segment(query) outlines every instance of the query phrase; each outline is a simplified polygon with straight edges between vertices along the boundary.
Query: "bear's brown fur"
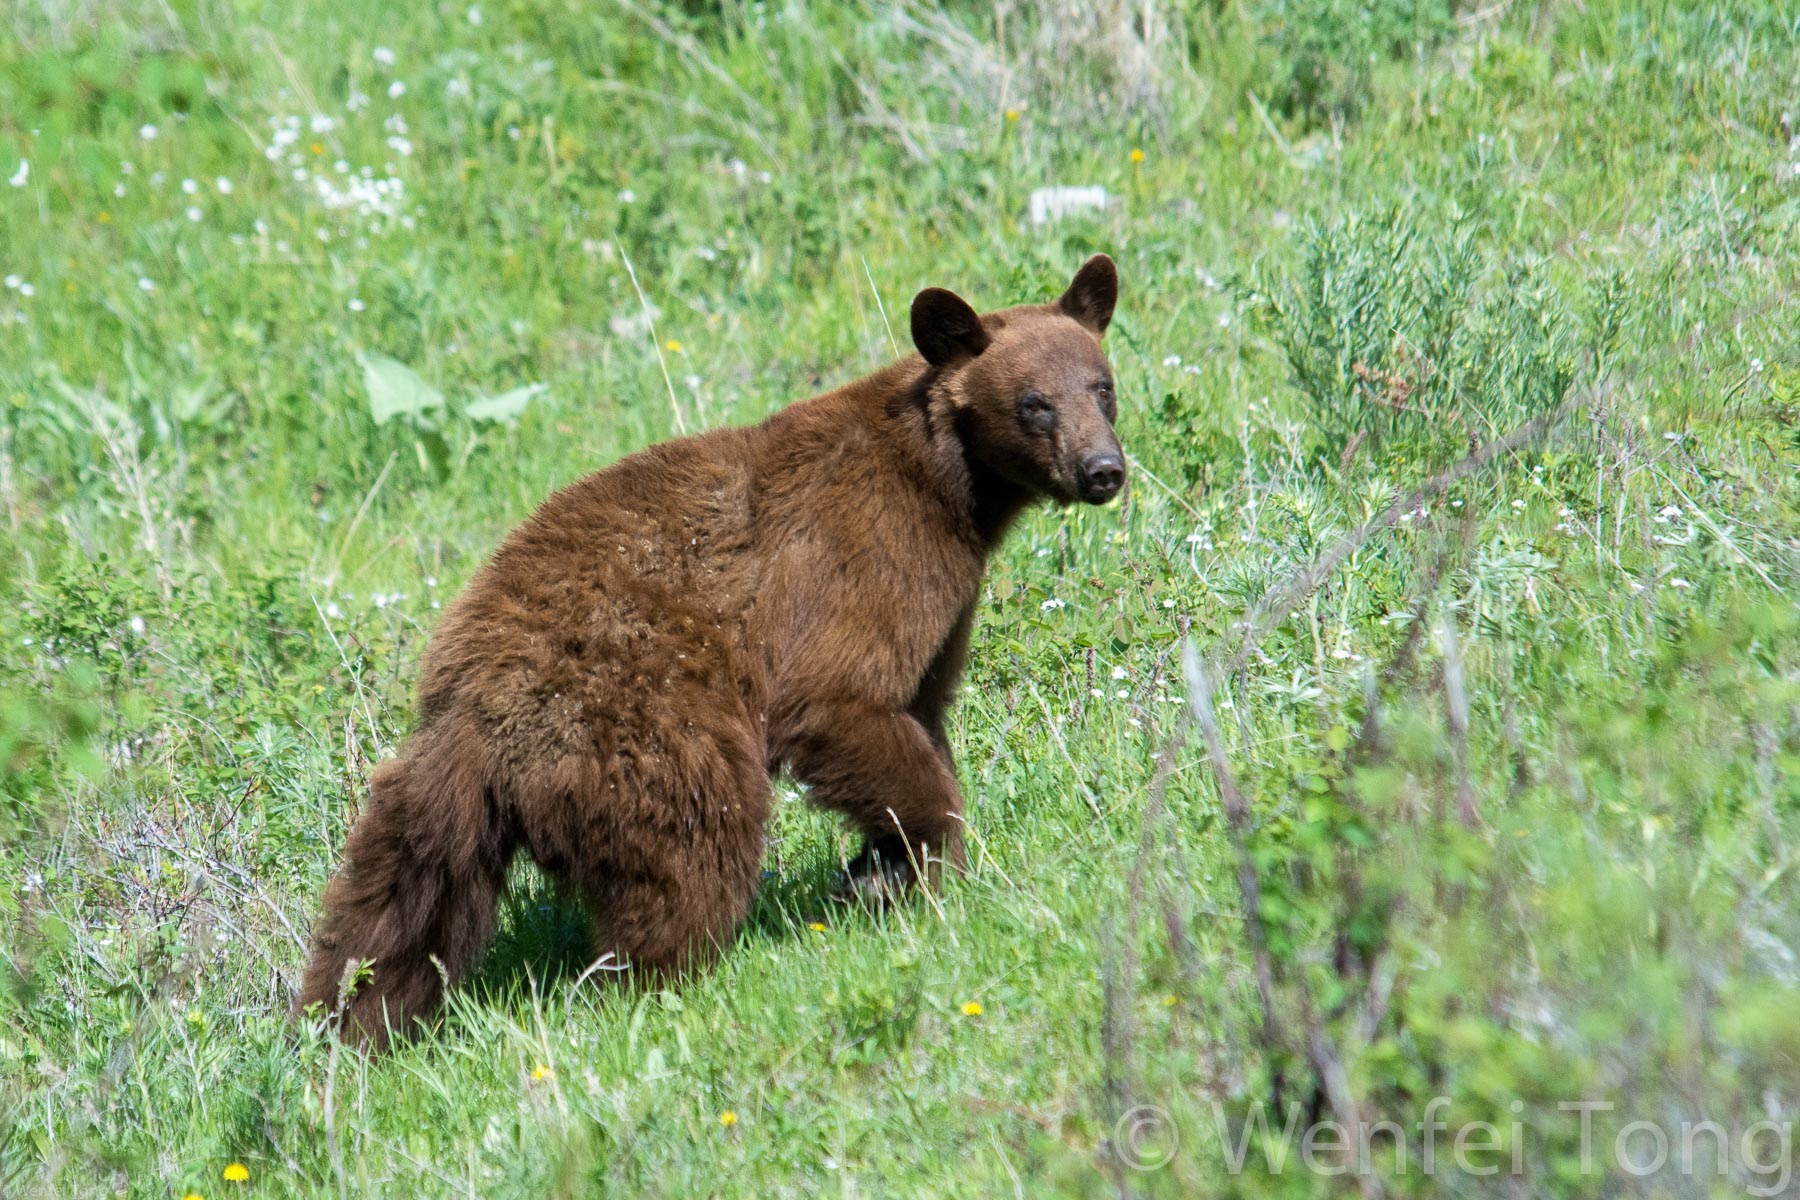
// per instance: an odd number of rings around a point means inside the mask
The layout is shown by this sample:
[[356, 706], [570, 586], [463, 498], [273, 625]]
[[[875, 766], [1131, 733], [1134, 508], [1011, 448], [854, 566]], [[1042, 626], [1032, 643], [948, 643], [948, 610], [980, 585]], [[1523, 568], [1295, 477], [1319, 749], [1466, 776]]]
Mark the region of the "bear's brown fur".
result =
[[1022, 507], [1039, 498], [1106, 503], [1123, 487], [1126, 466], [1115, 434], [1112, 372], [1100, 345], [1118, 294], [1112, 259], [1090, 258], [1058, 302], [979, 315], [950, 291], [926, 289], [911, 306], [915, 353], [866, 378], [781, 411], [762, 423], [652, 446], [558, 492], [512, 534], [445, 614], [424, 659], [418, 727], [396, 759], [380, 764], [329, 887], [297, 1006], [342, 1007], [346, 1035], [379, 1045], [428, 1014], [488, 941], [504, 876], [517, 849], [584, 894], [596, 927], [597, 949], [636, 969], [673, 973], [716, 956], [750, 906], [758, 881], [774, 770], [787, 764], [817, 804], [843, 813], [866, 839], [848, 879], [874, 899], [962, 862], [960, 794], [943, 720], [963, 667], [984, 563]]

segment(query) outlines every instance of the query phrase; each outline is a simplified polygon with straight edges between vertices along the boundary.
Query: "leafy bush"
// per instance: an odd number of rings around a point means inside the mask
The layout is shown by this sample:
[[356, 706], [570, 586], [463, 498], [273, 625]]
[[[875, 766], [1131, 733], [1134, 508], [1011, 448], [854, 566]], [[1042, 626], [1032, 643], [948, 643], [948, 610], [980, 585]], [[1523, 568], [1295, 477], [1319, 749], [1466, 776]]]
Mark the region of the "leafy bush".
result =
[[1455, 0], [1267, 0], [1259, 13], [1266, 30], [1264, 36], [1275, 70], [1272, 102], [1282, 111], [1313, 123], [1355, 115], [1369, 100], [1374, 65], [1381, 60], [1403, 58], [1419, 46], [1429, 47], [1443, 40], [1454, 29]]
[[[1365, 437], [1379, 443], [1399, 435], [1426, 443], [1475, 443], [1554, 407], [1562, 400], [1576, 374], [1579, 323], [1540, 263], [1528, 260], [1500, 265], [1479, 252], [1467, 225], [1423, 235], [1408, 211], [1395, 208], [1310, 226], [1302, 236], [1299, 268], [1253, 294], [1316, 424], [1337, 450], [1347, 451]], [[1620, 294], [1609, 290], [1595, 318], [1604, 337], [1615, 327]]]

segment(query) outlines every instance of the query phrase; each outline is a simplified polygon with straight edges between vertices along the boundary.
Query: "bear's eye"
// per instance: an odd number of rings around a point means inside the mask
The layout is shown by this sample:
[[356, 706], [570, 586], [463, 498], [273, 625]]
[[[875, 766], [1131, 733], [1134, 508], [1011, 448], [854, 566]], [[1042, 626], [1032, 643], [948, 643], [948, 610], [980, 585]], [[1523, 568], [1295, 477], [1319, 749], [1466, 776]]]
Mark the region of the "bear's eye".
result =
[[1036, 391], [1024, 393], [1020, 400], [1019, 407], [1022, 423], [1028, 427], [1041, 431], [1048, 431], [1056, 425], [1056, 413], [1054, 407], [1046, 396]]
[[1094, 391], [1097, 403], [1102, 413], [1110, 423], [1115, 419], [1116, 411], [1116, 401], [1112, 380], [1102, 380], [1094, 385]]

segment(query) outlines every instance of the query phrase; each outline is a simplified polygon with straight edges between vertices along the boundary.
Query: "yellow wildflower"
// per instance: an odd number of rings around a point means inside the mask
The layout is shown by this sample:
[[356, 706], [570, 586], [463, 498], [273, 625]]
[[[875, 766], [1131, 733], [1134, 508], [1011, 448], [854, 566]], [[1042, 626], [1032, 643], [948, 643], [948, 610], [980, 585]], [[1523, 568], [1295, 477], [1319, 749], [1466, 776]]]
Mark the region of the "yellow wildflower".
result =
[[969, 1001], [962, 1005], [961, 1011], [968, 1016], [980, 1016], [984, 1011], [983, 1007], [978, 1001]]
[[1130, 152], [1130, 161], [1134, 164], [1142, 164], [1145, 160], [1145, 152], [1140, 148], [1134, 147]]
[[101, 224], [110, 224], [113, 219], [109, 211], [105, 210], [100, 210], [97, 215], [97, 221]]
[[247, 1182], [249, 1178], [248, 1168], [242, 1162], [232, 1162], [225, 1167], [222, 1174], [224, 1180], [230, 1182]]
[[532, 1076], [534, 1080], [542, 1081], [553, 1073], [553, 1068], [547, 1065], [540, 1064], [533, 1069]]
[[737, 1124], [738, 1120], [737, 1114], [732, 1110], [726, 1110], [720, 1114], [719, 1118], [720, 1124], [724, 1127], [729, 1128]]
[[671, 338], [666, 341], [664, 345], [665, 350], [672, 353], [679, 353], [682, 349], [682, 344], [679, 340]]
[[1005, 112], [1005, 119], [1009, 122], [1016, 122], [1021, 119], [1022, 111], [1019, 107], [1009, 107]]
[[824, 923], [815, 921], [809, 924], [808, 927], [813, 932], [824, 932], [828, 929]]
[[183, 1200], [204, 1200], [204, 1197], [200, 1193], [194, 1192], [189, 1192], [183, 1198]]

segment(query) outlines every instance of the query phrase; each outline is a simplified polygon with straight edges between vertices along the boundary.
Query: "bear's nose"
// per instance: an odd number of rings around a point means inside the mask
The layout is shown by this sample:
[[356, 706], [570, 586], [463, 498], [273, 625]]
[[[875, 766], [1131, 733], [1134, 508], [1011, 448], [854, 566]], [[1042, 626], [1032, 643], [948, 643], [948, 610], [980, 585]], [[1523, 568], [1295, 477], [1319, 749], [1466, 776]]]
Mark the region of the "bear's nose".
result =
[[1090, 503], [1103, 504], [1116, 496], [1123, 486], [1125, 478], [1125, 468], [1121, 456], [1111, 451], [1091, 455], [1080, 462], [1078, 484], [1082, 499]]

